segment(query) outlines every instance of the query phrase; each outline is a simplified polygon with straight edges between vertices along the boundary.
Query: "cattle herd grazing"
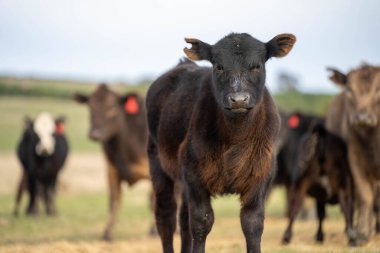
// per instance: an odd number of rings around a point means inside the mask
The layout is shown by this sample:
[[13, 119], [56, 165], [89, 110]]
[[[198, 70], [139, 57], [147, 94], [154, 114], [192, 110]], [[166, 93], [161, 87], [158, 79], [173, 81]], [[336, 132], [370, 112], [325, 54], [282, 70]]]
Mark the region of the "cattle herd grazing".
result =
[[[247, 252], [261, 252], [261, 238], [264, 228], [264, 207], [268, 194], [272, 188], [281, 185], [285, 187], [288, 225], [284, 233], [282, 243], [290, 243], [292, 236], [292, 227], [307, 195], [314, 199], [319, 223], [315, 239], [320, 242], [324, 241], [323, 225], [326, 204], [339, 204], [345, 223], [345, 232], [349, 246], [358, 246], [366, 244], [374, 233], [380, 233], [380, 110], [380, 67], [362, 65], [346, 74], [329, 67], [330, 79], [341, 88], [341, 92], [335, 96], [324, 117], [295, 112], [291, 113], [279, 112], [266, 86], [266, 62], [273, 57], [284, 57], [292, 50], [297, 38], [291, 34], [281, 34], [264, 43], [247, 34], [231, 33], [213, 45], [194, 38], [184, 39], [191, 45], [183, 50], [187, 58], [159, 77], [151, 84], [145, 98], [137, 93], [118, 94], [102, 83], [89, 95], [75, 93], [72, 100], [88, 106], [90, 117], [89, 138], [100, 143], [107, 165], [107, 174], [109, 185], [109, 216], [102, 238], [110, 241], [121, 202], [123, 180], [130, 186], [142, 179], [148, 179], [152, 181], [151, 204], [155, 218], [155, 227], [162, 243], [162, 251], [166, 253], [174, 252], [173, 238], [178, 222], [181, 241], [181, 252], [205, 252], [206, 239], [214, 224], [214, 214], [210, 199], [217, 195], [239, 194], [241, 204], [240, 216], [241, 226], [246, 242]], [[22, 136], [17, 149], [17, 154], [23, 169], [17, 190], [14, 211], [17, 216], [23, 191], [28, 191], [29, 199], [26, 214], [34, 216], [38, 214], [38, 200], [43, 199], [47, 215], [55, 215], [57, 211], [54, 201], [58, 176], [65, 162], [69, 149], [65, 135], [63, 117], [54, 118], [48, 113], [42, 112], [34, 119], [25, 117]], [[211, 62], [212, 67], [201, 67], [193, 61], [204, 60]]]

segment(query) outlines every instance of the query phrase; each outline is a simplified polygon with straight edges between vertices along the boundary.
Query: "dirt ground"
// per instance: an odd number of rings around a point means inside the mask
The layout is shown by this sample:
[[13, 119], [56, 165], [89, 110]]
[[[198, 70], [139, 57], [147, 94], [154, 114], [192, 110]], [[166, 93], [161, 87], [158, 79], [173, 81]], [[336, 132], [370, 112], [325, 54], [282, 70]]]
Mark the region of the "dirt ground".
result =
[[[265, 226], [262, 244], [263, 252], [344, 252], [380, 252], [380, 236], [375, 236], [367, 246], [353, 249], [346, 246], [346, 239], [342, 231], [344, 226], [342, 219], [328, 219], [325, 224], [325, 244], [315, 244], [314, 237], [316, 229], [316, 220], [304, 221], [297, 221], [294, 227], [293, 240], [289, 246], [280, 245], [282, 234], [286, 226], [285, 218], [267, 217], [265, 221]], [[118, 252], [145, 253], [154, 253], [161, 252], [160, 242], [158, 238], [144, 235], [136, 238], [127, 238], [109, 243], [98, 240], [82, 240], [77, 241], [61, 240], [32, 243], [23, 243], [0, 245], [0, 253], [53, 253], [74, 252], [83, 253]], [[59, 186], [62, 193], [101, 192], [106, 188], [104, 161], [102, 155], [95, 153], [78, 153], [71, 155], [61, 177]], [[216, 219], [215, 224], [207, 240], [207, 252], [229, 253], [245, 252], [244, 238], [241, 231], [239, 217], [233, 218]], [[12, 153], [0, 154], [0, 195], [13, 195], [20, 172], [18, 162]], [[176, 252], [179, 252], [179, 236], [176, 234], [175, 241]], [[140, 187], [150, 188], [147, 182]]]
[[[59, 178], [59, 192], [93, 192], [102, 191], [106, 188], [105, 165], [104, 157], [100, 154], [93, 152], [83, 152], [69, 155], [63, 171]], [[13, 153], [0, 153], [0, 194], [14, 194], [18, 180], [19, 180], [21, 171], [19, 163], [16, 157]]]

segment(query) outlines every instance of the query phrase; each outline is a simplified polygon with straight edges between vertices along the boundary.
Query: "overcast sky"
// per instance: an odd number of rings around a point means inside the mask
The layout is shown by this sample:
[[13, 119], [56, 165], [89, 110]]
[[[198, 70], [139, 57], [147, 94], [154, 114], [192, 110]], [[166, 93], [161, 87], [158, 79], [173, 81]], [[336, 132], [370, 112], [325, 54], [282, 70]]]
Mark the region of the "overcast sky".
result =
[[330, 92], [336, 90], [333, 85], [327, 78], [326, 66], [334, 66], [344, 71], [357, 66], [364, 61], [373, 64], [380, 64], [380, 1], [376, 0], [355, 1], [343, 0], [284, 0], [225, 0], [212, 1], [208, 0], [137, 0], [133, 1], [123, 0], [0, 0], [0, 73], [49, 77], [85, 79], [96, 81], [137, 80], [145, 75], [155, 77], [176, 64], [184, 54], [182, 50], [186, 46], [183, 37], [194, 37], [212, 44], [231, 32], [246, 32], [260, 40], [266, 42], [279, 33], [294, 33], [297, 37], [297, 42], [291, 53], [285, 58], [270, 60], [267, 64], [268, 77], [267, 84], [273, 90], [276, 86], [276, 76], [281, 71], [288, 71], [298, 76], [304, 91]]

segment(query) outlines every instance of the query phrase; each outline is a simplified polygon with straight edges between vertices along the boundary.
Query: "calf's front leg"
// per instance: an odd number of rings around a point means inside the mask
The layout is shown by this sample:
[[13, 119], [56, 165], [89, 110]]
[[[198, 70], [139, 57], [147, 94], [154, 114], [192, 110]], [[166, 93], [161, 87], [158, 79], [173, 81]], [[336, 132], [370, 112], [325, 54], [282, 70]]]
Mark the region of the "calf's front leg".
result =
[[260, 196], [256, 200], [249, 203], [242, 203], [242, 207], [240, 213], [241, 226], [246, 240], [247, 253], [261, 253], [261, 239], [263, 231], [264, 225], [264, 197]]
[[117, 214], [121, 204], [121, 180], [116, 169], [112, 164], [108, 164], [108, 177], [110, 193], [110, 212], [108, 221], [103, 235], [103, 239], [106, 240], [111, 240], [112, 238], [112, 233], [115, 222], [116, 222]]
[[[184, 181], [185, 192], [188, 206], [189, 213], [190, 229], [192, 237], [192, 253], [205, 253], [205, 245], [207, 236], [211, 230], [214, 222], [214, 215], [213, 210], [211, 206], [211, 201], [210, 194], [200, 183], [196, 177], [192, 176], [188, 176]], [[188, 249], [183, 249], [184, 252], [188, 252]]]
[[358, 158], [356, 155], [355, 150], [350, 150], [350, 159], [351, 169], [353, 177], [355, 187], [355, 205], [357, 208], [357, 219], [356, 223], [354, 227], [354, 233], [353, 237], [349, 243], [353, 246], [359, 246], [363, 245], [368, 242], [371, 235], [372, 227], [372, 222], [374, 206], [374, 190], [373, 186], [360, 165]]
[[375, 199], [374, 208], [376, 220], [376, 223], [375, 228], [376, 234], [380, 234], [380, 182], [377, 182], [375, 194]]

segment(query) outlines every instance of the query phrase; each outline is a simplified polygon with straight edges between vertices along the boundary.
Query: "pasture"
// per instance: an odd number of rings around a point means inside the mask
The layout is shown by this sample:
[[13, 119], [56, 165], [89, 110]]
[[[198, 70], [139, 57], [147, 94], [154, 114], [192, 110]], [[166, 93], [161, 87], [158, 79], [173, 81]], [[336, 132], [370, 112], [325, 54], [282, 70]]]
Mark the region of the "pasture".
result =
[[[150, 187], [148, 182], [142, 182], [130, 189], [124, 187], [123, 203], [116, 229], [115, 240], [110, 243], [101, 242], [100, 238], [107, 216], [107, 197], [103, 157], [98, 152], [79, 152], [72, 154], [62, 175], [59, 185], [59, 194], [57, 200], [59, 215], [55, 217], [47, 217], [43, 214], [36, 218], [25, 217], [23, 212], [18, 219], [12, 216], [13, 201], [15, 185], [20, 172], [13, 153], [1, 153], [0, 176], [0, 252], [33, 252], [40, 253], [51, 252], [124, 252], [153, 253], [160, 252], [160, 243], [158, 237], [148, 237], [149, 226], [153, 220], [148, 208], [148, 195]], [[326, 241], [323, 245], [315, 244], [314, 235], [317, 225], [316, 220], [296, 221], [294, 233], [294, 241], [288, 246], [281, 246], [280, 241], [287, 222], [282, 216], [284, 211], [284, 198], [282, 189], [276, 189], [271, 195], [268, 201], [263, 239], [263, 252], [324, 252], [377, 252], [380, 245], [380, 237], [375, 238], [369, 245], [361, 248], [350, 249], [346, 245], [346, 239], [343, 234], [344, 223], [337, 207], [329, 207], [328, 212], [328, 217], [325, 228], [326, 234]], [[244, 238], [240, 229], [239, 212], [239, 202], [235, 196], [215, 198], [213, 202], [216, 216], [216, 220], [207, 245], [208, 252], [230, 252], [234, 253], [245, 252]], [[179, 250], [179, 234], [174, 239]], [[26, 196], [23, 197], [23, 208], [26, 203]]]
[[[116, 227], [115, 239], [112, 243], [101, 242], [100, 237], [106, 222], [108, 210], [105, 163], [98, 144], [87, 139], [88, 119], [87, 108], [68, 99], [70, 93], [78, 90], [89, 93], [93, 86], [73, 85], [71, 86], [55, 86], [56, 94], [67, 94], [55, 97], [50, 88], [41, 93], [30, 87], [32, 95], [15, 95], [8, 91], [4, 92], [0, 99], [0, 252], [14, 253], [29, 252], [35, 253], [56, 252], [81, 252], [85, 253], [112, 252], [157, 253], [161, 249], [159, 238], [148, 236], [149, 227], [154, 220], [149, 210], [148, 199], [150, 188], [149, 182], [142, 182], [131, 188], [124, 187], [122, 208]], [[67, 119], [65, 128], [71, 149], [67, 163], [59, 181], [57, 204], [59, 215], [55, 217], [47, 217], [43, 214], [35, 218], [25, 217], [24, 210], [27, 198], [25, 193], [22, 203], [22, 212], [17, 219], [12, 214], [16, 184], [21, 171], [14, 153], [21, 131], [22, 119], [27, 111], [30, 116], [34, 116], [43, 109], [57, 115], [65, 115]], [[284, 217], [285, 197], [282, 189], [275, 189], [268, 200], [266, 211], [266, 218], [262, 244], [263, 252], [271, 253], [314, 252], [328, 253], [333, 252], [380, 252], [380, 236], [375, 237], [366, 247], [352, 248], [346, 247], [346, 239], [343, 233], [344, 225], [338, 207], [329, 207], [325, 228], [325, 243], [321, 245], [314, 242], [314, 236], [317, 226], [317, 221], [313, 219], [305, 221], [298, 220], [295, 225], [292, 244], [283, 247], [280, 242], [287, 222]], [[245, 242], [240, 228], [238, 199], [234, 196], [214, 198], [215, 222], [206, 245], [207, 252], [215, 253], [225, 252], [232, 253], [245, 252]], [[283, 94], [275, 96], [280, 107], [290, 111], [294, 109], [323, 114], [331, 96], [304, 96], [300, 94]], [[179, 251], [179, 234], [175, 238], [175, 249]], [[129, 90], [124, 86], [114, 86], [119, 91]], [[44, 83], [39, 89], [49, 85]]]

